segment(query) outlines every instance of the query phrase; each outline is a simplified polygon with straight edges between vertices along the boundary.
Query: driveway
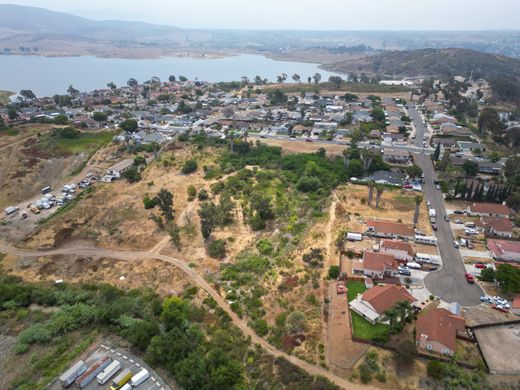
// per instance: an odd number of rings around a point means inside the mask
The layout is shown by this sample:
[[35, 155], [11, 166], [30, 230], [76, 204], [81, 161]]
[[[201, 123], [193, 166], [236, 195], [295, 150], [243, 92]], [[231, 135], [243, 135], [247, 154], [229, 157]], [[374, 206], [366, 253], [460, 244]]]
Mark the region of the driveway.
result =
[[[481, 288], [476, 284], [471, 285], [467, 283], [464, 276], [465, 270], [464, 264], [459, 252], [453, 245], [454, 236], [449, 223], [441, 217], [446, 214], [441, 191], [437, 190], [433, 184], [433, 180], [435, 173], [432, 162], [428, 154], [418, 153], [415, 157], [416, 164], [420, 166], [423, 171], [425, 178], [425, 182], [423, 186], [423, 191], [425, 198], [429, 201], [439, 217], [437, 220], [438, 231], [435, 233], [438, 241], [438, 247], [442, 260], [443, 265], [441, 269], [437, 271], [429, 273], [425, 279], [426, 288], [445, 302], [457, 302], [464, 306], [474, 306], [480, 304]], [[419, 138], [419, 134], [423, 134], [427, 131], [418, 112], [411, 106], [409, 112], [410, 116], [414, 123], [417, 130], [416, 145], [423, 140]]]
[[484, 258], [489, 259], [494, 259], [488, 251], [481, 251], [465, 249], [460, 249], [460, 252], [461, 256], [466, 257]]

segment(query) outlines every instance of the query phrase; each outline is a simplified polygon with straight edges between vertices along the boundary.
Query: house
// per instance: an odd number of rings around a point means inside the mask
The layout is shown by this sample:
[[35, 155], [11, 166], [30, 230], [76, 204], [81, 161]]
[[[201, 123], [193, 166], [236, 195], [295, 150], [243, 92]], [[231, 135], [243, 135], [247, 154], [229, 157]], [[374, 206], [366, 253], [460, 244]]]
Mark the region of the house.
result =
[[373, 235], [378, 237], [391, 238], [402, 238], [413, 239], [415, 235], [414, 229], [402, 223], [386, 221], [378, 220], [368, 220], [366, 234]]
[[509, 218], [510, 212], [509, 207], [505, 206], [507, 205], [492, 203], [474, 203], [468, 207], [468, 214], [472, 216], [492, 216], [504, 218]]
[[478, 151], [484, 151], [485, 149], [484, 145], [483, 145], [479, 143], [462, 141], [457, 141], [457, 145], [461, 151], [465, 152]]
[[122, 174], [126, 171], [133, 165], [134, 161], [133, 159], [126, 159], [114, 165], [107, 170], [107, 175], [117, 179], [121, 178]]
[[371, 180], [378, 184], [392, 185], [397, 186], [402, 186], [406, 178], [405, 174], [399, 172], [383, 171], [376, 171], [370, 176], [364, 179], [367, 180]]
[[502, 240], [489, 239], [487, 242], [487, 247], [488, 249], [496, 260], [520, 262], [520, 242], [508, 241]]
[[374, 325], [382, 319], [385, 311], [391, 308], [397, 303], [401, 301], [407, 301], [411, 303], [415, 302], [416, 300], [404, 287], [393, 285], [377, 285], [358, 295], [358, 296], [349, 303], [350, 308], [369, 322]]
[[432, 141], [432, 142], [435, 146], [440, 145], [441, 148], [447, 148], [454, 147], [456, 144], [457, 146], [457, 140], [454, 138], [434, 138]]
[[501, 164], [488, 161], [477, 161], [477, 162], [479, 166], [479, 173], [486, 174], [497, 175], [501, 174], [502, 170], [502, 166]]
[[363, 274], [374, 279], [382, 279], [386, 276], [393, 277], [398, 276], [398, 264], [396, 260], [393, 255], [388, 254], [365, 251], [363, 255]]
[[409, 261], [413, 261], [415, 254], [414, 250], [411, 244], [402, 241], [388, 240], [385, 239], [381, 241], [380, 250], [382, 252], [391, 255], [397, 259], [402, 260], [407, 262]]
[[511, 221], [507, 218], [500, 218], [494, 217], [482, 216], [477, 223], [477, 227], [481, 228], [485, 234], [506, 238], [511, 238], [513, 234], [513, 227]]
[[452, 356], [455, 353], [457, 345], [456, 341], [457, 333], [465, 331], [465, 321], [463, 317], [453, 314], [449, 311], [443, 308], [435, 308], [424, 314], [419, 315], [416, 324], [416, 343], [419, 349], [444, 355]]
[[520, 296], [516, 296], [513, 300], [511, 305], [511, 309], [512, 313], [518, 316], [520, 316]]
[[406, 164], [410, 161], [410, 155], [408, 151], [402, 150], [397, 150], [385, 149], [383, 153], [383, 157], [384, 161], [389, 163]]
[[403, 142], [405, 138], [403, 134], [397, 133], [398, 134], [392, 133], [390, 133], [386, 132], [388, 133], [384, 133], [382, 137], [383, 142], [389, 143], [396, 142]]

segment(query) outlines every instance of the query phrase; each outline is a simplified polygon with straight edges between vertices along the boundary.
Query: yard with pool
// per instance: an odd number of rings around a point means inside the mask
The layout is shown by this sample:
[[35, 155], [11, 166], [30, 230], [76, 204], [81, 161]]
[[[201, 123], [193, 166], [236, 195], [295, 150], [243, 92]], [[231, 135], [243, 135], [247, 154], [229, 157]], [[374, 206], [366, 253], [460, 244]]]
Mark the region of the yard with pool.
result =
[[[351, 310], [350, 311], [352, 326], [352, 332], [354, 337], [367, 340], [382, 341], [389, 337], [389, 326], [385, 324], [379, 324], [373, 325], [358, 314]], [[348, 300], [349, 302], [356, 298], [359, 293], [366, 291], [366, 287], [364, 282], [356, 281], [351, 281], [346, 283]]]

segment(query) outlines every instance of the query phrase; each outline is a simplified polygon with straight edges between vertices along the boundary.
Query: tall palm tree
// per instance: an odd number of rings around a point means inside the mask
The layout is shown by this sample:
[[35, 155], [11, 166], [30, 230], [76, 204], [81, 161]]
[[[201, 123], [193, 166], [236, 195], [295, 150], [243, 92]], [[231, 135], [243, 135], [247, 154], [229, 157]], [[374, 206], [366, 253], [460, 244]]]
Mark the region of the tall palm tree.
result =
[[346, 149], [342, 151], [343, 159], [344, 163], [344, 167], [347, 168], [348, 168], [349, 164], [349, 158], [350, 154], [348, 149]]
[[396, 303], [394, 307], [395, 307], [395, 310], [399, 313], [399, 317], [400, 323], [404, 325], [406, 319], [412, 310], [412, 307], [409, 301], [404, 300]]
[[394, 333], [392, 332], [394, 331], [399, 313], [394, 306], [384, 311], [384, 316], [383, 314], [384, 319], [389, 321], [390, 323], [390, 333]]
[[373, 198], [375, 183], [376, 185], [375, 181], [371, 180], [369, 180], [368, 183], [368, 206], [371, 207]]
[[380, 200], [383, 193], [385, 189], [383, 185], [376, 185], [376, 208], [379, 208], [380, 204]]
[[418, 195], [416, 196], [415, 197], [415, 204], [414, 223], [414, 227], [415, 229], [417, 225], [419, 220], [420, 205], [421, 205], [423, 198], [422, 196]]

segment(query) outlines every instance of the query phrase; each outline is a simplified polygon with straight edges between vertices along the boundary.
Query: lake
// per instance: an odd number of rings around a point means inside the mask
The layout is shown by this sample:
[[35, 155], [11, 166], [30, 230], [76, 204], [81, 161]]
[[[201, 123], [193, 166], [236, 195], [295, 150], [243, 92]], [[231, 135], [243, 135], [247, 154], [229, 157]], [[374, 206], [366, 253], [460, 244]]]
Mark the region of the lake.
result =
[[73, 85], [77, 90], [84, 91], [105, 88], [108, 82], [113, 82], [118, 86], [125, 85], [130, 76], [141, 82], [148, 80], [157, 75], [162, 81], [166, 81], [170, 75], [182, 75], [191, 80], [207, 81], [211, 82], [240, 80], [242, 76], [247, 76], [251, 81], [257, 75], [274, 82], [279, 74], [286, 73], [290, 82], [293, 74], [300, 74], [302, 82], [307, 83], [307, 78], [318, 71], [322, 76], [322, 80], [327, 80], [333, 73], [319, 69], [317, 64], [273, 60], [259, 55], [242, 54], [218, 59], [211, 59], [187, 57], [168, 57], [156, 59], [127, 59], [99, 58], [90, 56], [70, 57], [16, 56], [0, 55], [0, 90], [18, 92], [22, 89], [31, 89], [38, 97], [65, 94], [69, 85]]

